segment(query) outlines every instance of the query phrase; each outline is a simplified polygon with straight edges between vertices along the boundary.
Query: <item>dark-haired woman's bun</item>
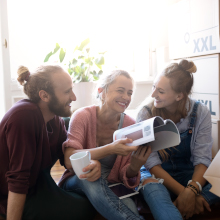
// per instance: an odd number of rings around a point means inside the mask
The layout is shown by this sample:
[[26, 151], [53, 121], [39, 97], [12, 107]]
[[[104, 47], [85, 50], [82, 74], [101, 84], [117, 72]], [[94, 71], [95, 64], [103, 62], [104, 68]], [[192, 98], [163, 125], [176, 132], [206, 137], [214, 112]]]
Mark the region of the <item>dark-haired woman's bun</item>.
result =
[[179, 64], [180, 68], [192, 74], [193, 73], [195, 73], [197, 71], [197, 67], [195, 65], [193, 61], [189, 61], [184, 59], [180, 61]]

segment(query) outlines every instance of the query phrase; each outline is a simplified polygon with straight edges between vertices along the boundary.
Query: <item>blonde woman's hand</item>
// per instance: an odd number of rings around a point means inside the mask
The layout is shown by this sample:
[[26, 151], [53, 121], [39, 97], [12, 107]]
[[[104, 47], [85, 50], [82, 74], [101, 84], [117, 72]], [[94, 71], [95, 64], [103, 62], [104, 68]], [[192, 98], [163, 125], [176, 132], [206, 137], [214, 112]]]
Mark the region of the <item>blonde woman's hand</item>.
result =
[[150, 146], [139, 146], [137, 150], [133, 152], [131, 157], [130, 168], [134, 171], [138, 172], [140, 170], [141, 166], [145, 164], [152, 151]]
[[130, 153], [137, 150], [138, 148], [138, 146], [128, 146], [124, 144], [131, 143], [134, 141], [132, 139], [124, 138], [125, 139], [121, 139], [113, 142], [114, 143], [109, 144], [110, 149], [111, 153], [111, 154], [115, 154], [123, 156], [127, 156]]
[[87, 181], [93, 182], [97, 180], [101, 177], [101, 163], [97, 160], [91, 160], [89, 165], [84, 168], [83, 167], [83, 172], [91, 171], [89, 173], [80, 175], [80, 178], [86, 178]]

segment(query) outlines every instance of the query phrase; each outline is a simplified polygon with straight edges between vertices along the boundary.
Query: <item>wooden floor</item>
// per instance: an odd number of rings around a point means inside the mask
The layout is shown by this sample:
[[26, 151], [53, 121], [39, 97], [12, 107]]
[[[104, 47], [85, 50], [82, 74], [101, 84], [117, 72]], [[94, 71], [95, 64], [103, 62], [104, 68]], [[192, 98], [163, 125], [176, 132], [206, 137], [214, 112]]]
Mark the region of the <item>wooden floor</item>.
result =
[[[188, 220], [220, 220], [220, 204], [216, 205], [211, 207], [212, 211], [211, 213], [207, 212], [206, 212], [202, 215], [195, 215], [191, 218]], [[59, 160], [53, 167], [51, 170], [51, 175], [55, 181], [57, 184], [62, 175], [65, 170], [65, 168], [60, 165]], [[148, 220], [154, 220], [153, 216], [149, 213], [147, 214], [143, 214], [143, 217]], [[98, 212], [94, 220], [105, 220]]]
[[58, 160], [52, 168], [51, 171], [51, 175], [55, 182], [58, 183], [61, 177], [65, 170], [65, 169], [64, 167], [60, 165], [59, 160]]

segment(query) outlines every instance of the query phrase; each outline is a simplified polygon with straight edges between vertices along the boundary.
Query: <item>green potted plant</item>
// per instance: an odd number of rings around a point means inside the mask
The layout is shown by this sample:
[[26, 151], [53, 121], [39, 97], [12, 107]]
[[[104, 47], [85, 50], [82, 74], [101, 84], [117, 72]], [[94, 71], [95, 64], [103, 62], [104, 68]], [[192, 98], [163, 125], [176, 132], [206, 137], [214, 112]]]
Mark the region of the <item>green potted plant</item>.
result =
[[[72, 77], [74, 83], [83, 82], [89, 82], [98, 80], [101, 74], [103, 73], [102, 68], [105, 62], [104, 57], [105, 52], [100, 52], [95, 54], [93, 53], [92, 55], [90, 48], [86, 46], [90, 43], [90, 39], [88, 38], [83, 41], [82, 41], [80, 45], [75, 47], [74, 51], [65, 65], [67, 66], [67, 70]], [[65, 62], [66, 53], [66, 49], [62, 48], [57, 42], [54, 50], [47, 54], [43, 62], [47, 62], [51, 56], [59, 52], [59, 61], [61, 64], [64, 60]]]
[[100, 52], [96, 53], [89, 48], [88, 46], [90, 42], [89, 38], [82, 41], [80, 45], [75, 47], [74, 51], [71, 53], [62, 47], [57, 43], [53, 51], [47, 54], [43, 62], [48, 62], [50, 58], [56, 54], [59, 63], [63, 63], [66, 68], [67, 72], [71, 75], [72, 79], [75, 84], [74, 87], [74, 91], [77, 97], [77, 101], [73, 103], [72, 110], [85, 106], [93, 104], [95, 100], [93, 99], [92, 95], [92, 91], [95, 86], [95, 81], [97, 81], [103, 72], [102, 68], [105, 62], [104, 56], [105, 52]]

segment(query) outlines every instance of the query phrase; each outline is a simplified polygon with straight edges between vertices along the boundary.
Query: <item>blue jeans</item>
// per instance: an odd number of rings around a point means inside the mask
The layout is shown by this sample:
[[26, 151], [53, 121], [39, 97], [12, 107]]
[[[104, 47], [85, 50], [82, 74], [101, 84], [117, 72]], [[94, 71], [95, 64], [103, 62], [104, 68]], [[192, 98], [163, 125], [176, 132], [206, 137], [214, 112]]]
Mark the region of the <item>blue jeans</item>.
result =
[[95, 208], [101, 215], [107, 219], [112, 220], [132, 220], [143, 219], [139, 215], [135, 204], [131, 198], [124, 199], [120, 200], [112, 191], [108, 186], [107, 178], [109, 174], [110, 170], [105, 168], [102, 165], [102, 170], [101, 177], [97, 180], [93, 182], [90, 182], [86, 180], [80, 180], [76, 175], [69, 178], [63, 185], [63, 189], [67, 191], [77, 192], [77, 193], [86, 195], [87, 197]]
[[[155, 220], [182, 220], [182, 217], [180, 213], [176, 207], [173, 203], [170, 197], [170, 195], [168, 191], [164, 185], [158, 182], [158, 183], [154, 182], [150, 182], [143, 186], [140, 190], [140, 192], [143, 196], [145, 201], [148, 205], [150, 209]], [[141, 169], [141, 178], [142, 182], [143, 180], [151, 177], [151, 175], [143, 166]]]

